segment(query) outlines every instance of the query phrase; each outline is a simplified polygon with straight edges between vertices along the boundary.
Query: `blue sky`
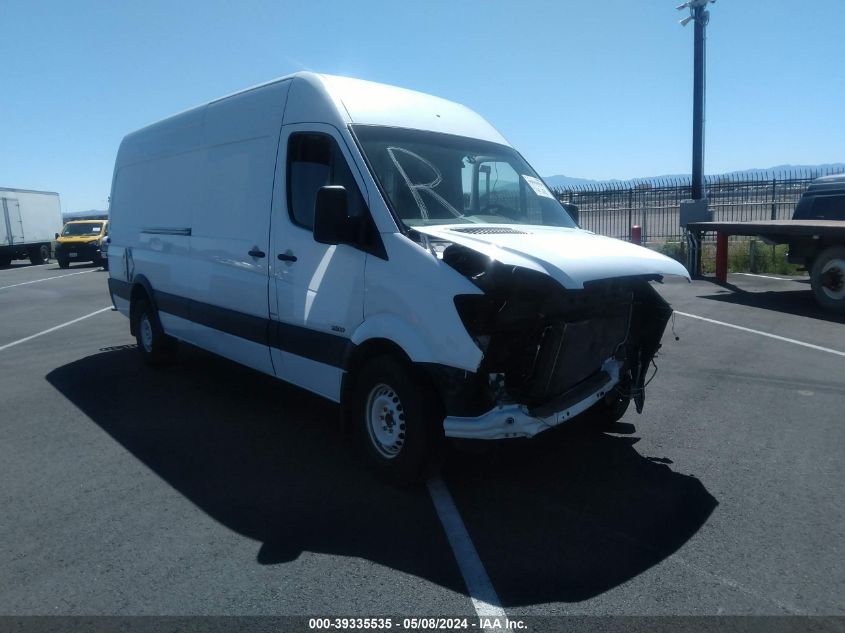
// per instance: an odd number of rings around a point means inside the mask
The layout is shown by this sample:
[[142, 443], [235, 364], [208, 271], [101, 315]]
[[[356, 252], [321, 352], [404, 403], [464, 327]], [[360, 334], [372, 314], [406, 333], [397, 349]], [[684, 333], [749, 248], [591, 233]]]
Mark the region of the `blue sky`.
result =
[[[676, 0], [443, 1], [253, 2], [150, 0], [113, 2], [0, 0], [0, 63], [3, 91], [0, 101], [0, 186], [60, 191], [65, 211], [106, 207], [114, 155], [123, 135], [156, 120], [216, 97], [301, 69], [346, 75], [408, 87], [464, 103], [489, 119], [541, 174], [606, 179], [689, 172], [691, 142], [692, 26], [680, 27]], [[809, 164], [845, 161], [845, 82], [843, 78], [845, 0], [720, 0], [709, 8], [706, 173], [785, 164]]]

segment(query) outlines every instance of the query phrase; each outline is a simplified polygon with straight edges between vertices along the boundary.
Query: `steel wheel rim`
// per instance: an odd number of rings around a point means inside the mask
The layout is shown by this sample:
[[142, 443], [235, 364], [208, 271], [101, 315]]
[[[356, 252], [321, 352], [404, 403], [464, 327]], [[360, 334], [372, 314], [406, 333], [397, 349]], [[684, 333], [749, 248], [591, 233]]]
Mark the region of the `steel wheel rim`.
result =
[[139, 323], [140, 328], [141, 342], [145, 352], [152, 353], [153, 335], [152, 327], [148, 315], [144, 314], [141, 318], [140, 325]]
[[833, 288], [829, 287], [826, 283], [822, 283], [821, 287], [826, 296], [834, 300], [841, 300], [845, 298], [845, 260], [836, 258], [831, 260], [825, 264], [821, 272], [823, 277], [828, 273], [834, 274], [838, 279], [838, 283]]
[[398, 396], [393, 388], [383, 383], [378, 383], [369, 393], [365, 408], [366, 426], [371, 443], [378, 453], [384, 458], [393, 459], [399, 455], [404, 445], [406, 428], [404, 409]]

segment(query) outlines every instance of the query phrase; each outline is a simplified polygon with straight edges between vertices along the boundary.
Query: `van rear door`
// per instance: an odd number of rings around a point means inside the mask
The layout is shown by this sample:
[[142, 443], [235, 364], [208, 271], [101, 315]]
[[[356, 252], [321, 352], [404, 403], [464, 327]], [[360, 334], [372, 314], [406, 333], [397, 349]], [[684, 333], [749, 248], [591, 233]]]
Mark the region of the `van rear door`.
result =
[[349, 338], [363, 319], [365, 253], [350, 245], [327, 245], [316, 242], [312, 234], [315, 199], [320, 186], [343, 185], [347, 191], [350, 215], [369, 213], [365, 185], [346, 144], [336, 129], [329, 125], [310, 123], [283, 126], [273, 202], [271, 250], [272, 256], [271, 290], [275, 290], [275, 326], [271, 334], [271, 351], [278, 377], [334, 400], [339, 401], [343, 359], [350, 345]]

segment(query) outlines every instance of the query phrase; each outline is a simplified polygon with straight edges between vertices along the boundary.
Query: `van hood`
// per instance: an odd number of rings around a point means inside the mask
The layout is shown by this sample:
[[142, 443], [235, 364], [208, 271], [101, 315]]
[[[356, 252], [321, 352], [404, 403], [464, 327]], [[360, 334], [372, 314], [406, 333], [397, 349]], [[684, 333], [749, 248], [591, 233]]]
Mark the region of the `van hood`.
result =
[[617, 277], [640, 276], [675, 275], [690, 279], [687, 270], [678, 262], [657, 252], [617, 239], [601, 236], [581, 229], [557, 227], [513, 225], [459, 224], [416, 227], [412, 229], [438, 241], [446, 241], [472, 249], [506, 265], [518, 266], [547, 274], [567, 289], [581, 289], [586, 282]]

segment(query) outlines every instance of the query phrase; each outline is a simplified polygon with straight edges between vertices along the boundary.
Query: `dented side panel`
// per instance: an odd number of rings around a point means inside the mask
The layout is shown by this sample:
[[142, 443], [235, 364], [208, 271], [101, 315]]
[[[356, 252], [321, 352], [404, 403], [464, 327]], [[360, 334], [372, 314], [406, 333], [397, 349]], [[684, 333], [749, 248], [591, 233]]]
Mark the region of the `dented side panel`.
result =
[[372, 338], [385, 338], [399, 345], [413, 362], [439, 364], [472, 372], [477, 371], [482, 357], [481, 351], [466, 331], [455, 308], [454, 296], [466, 294], [482, 294], [481, 290], [438, 258], [433, 253], [400, 234], [381, 234], [389, 260], [372, 257], [367, 258], [365, 278], [364, 322], [352, 336], [353, 343], [360, 344]]

